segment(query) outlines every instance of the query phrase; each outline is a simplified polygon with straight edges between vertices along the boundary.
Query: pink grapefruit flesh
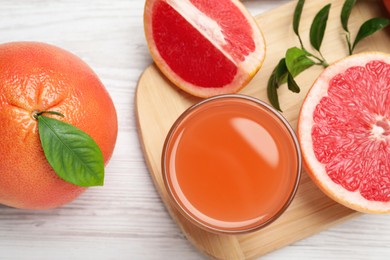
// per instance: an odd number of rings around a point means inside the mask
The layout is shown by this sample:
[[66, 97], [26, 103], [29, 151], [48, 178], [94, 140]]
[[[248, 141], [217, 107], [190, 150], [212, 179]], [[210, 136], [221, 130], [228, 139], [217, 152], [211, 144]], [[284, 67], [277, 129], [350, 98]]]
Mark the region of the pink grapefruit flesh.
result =
[[329, 196], [339, 202], [353, 209], [364, 212], [379, 213], [390, 213], [390, 56], [382, 53], [364, 53], [346, 58], [327, 68], [319, 77], [309, 92], [302, 106], [299, 118], [298, 129], [298, 135], [302, 149], [303, 159], [309, 174], [319, 187]]
[[165, 76], [181, 89], [196, 96], [207, 97], [219, 94], [234, 93], [238, 91], [247, 84], [260, 68], [265, 56], [265, 45], [263, 37], [255, 21], [242, 4], [236, 0], [207, 1], [203, 0], [146, 0], [144, 20], [146, 38], [152, 57]]

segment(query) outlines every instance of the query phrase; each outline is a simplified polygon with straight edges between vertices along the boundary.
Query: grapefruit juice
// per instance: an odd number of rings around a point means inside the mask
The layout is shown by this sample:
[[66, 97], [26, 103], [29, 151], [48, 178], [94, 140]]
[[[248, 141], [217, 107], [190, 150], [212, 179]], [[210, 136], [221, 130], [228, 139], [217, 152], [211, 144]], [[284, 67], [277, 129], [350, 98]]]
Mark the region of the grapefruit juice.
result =
[[295, 193], [301, 170], [300, 153], [294, 133], [284, 118], [267, 105], [255, 99], [240, 95], [226, 95], [209, 99], [194, 106], [185, 112], [177, 121], [172, 128], [167, 138], [163, 154], [163, 173], [166, 186], [170, 195], [178, 209], [190, 220], [200, 226], [211, 231], [230, 233], [245, 232], [259, 228], [271, 222], [279, 216], [289, 204]]

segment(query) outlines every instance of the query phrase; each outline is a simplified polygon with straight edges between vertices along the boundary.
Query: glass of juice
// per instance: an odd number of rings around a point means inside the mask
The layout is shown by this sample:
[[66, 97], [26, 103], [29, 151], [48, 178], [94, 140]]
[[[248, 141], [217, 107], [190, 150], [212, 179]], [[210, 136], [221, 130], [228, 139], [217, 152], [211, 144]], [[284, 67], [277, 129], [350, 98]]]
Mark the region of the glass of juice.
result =
[[295, 133], [285, 118], [269, 105], [257, 99], [243, 95], [233, 94], [213, 97], [200, 102], [187, 109], [176, 121], [169, 132], [165, 141], [162, 158], [162, 170], [164, 182], [171, 200], [175, 206], [188, 220], [202, 228], [215, 233], [237, 234], [249, 232], [260, 229], [278, 218], [286, 209], [291, 202], [296, 192], [301, 172], [301, 154]]

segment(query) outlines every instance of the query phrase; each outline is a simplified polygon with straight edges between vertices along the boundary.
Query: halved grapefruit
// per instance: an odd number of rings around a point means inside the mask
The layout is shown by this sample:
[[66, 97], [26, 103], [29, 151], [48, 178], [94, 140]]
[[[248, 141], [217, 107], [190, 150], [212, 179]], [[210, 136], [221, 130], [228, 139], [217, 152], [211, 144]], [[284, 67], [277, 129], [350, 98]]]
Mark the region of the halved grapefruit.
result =
[[152, 57], [163, 74], [177, 86], [190, 94], [201, 97], [207, 97], [219, 94], [233, 93], [237, 92], [247, 84], [260, 68], [265, 57], [265, 44], [263, 36], [255, 20], [238, 0], [219, 0], [215, 1], [199, 0], [146, 0], [144, 15], [144, 27], [146, 38]]
[[390, 213], [390, 56], [382, 53], [363, 53], [348, 57], [330, 66], [321, 74], [312, 87], [303, 103], [299, 117], [298, 128], [298, 135], [302, 150], [303, 160], [309, 174], [317, 185], [329, 196], [340, 203], [355, 210], [370, 213]]

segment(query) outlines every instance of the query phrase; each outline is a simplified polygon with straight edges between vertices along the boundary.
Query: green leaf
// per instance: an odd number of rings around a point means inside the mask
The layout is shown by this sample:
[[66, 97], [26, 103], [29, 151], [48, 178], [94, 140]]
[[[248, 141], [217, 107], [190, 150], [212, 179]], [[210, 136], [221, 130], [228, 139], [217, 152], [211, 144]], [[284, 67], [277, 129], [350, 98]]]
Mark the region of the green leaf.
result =
[[295, 93], [299, 93], [300, 91], [300, 89], [298, 85], [291, 74], [289, 72], [288, 74], [287, 81], [288, 85], [288, 89]]
[[365, 38], [386, 27], [390, 24], [390, 20], [389, 20], [385, 18], [380, 18], [376, 17], [378, 18], [373, 18], [363, 23], [358, 32], [352, 47], [352, 51], [360, 41]]
[[348, 22], [351, 12], [353, 8], [356, 3], [356, 0], [346, 0], [342, 8], [341, 15], [341, 22], [343, 29], [347, 32], [349, 32], [348, 26]]
[[310, 40], [312, 47], [318, 51], [319, 51], [322, 43], [326, 27], [330, 9], [331, 5], [332, 4], [328, 4], [319, 11], [313, 20], [310, 30]]
[[104, 162], [103, 155], [99, 147], [91, 137], [79, 129], [67, 123], [51, 118], [40, 115], [38, 117], [38, 124], [39, 134], [44, 153], [49, 163], [61, 179], [76, 185], [85, 187], [90, 186], [99, 186], [103, 185], [104, 179]]
[[299, 37], [299, 26], [301, 18], [301, 16], [303, 8], [305, 1], [306, 0], [299, 0], [297, 4], [294, 12], [293, 21], [293, 29], [296, 35]]
[[273, 73], [275, 73], [275, 77], [278, 85], [278, 88], [282, 83], [286, 82], [288, 70], [286, 66], [286, 62], [285, 58], [284, 58], [279, 61], [279, 62]]
[[307, 69], [315, 64], [315, 62], [308, 58], [307, 55], [306, 51], [303, 50], [296, 47], [295, 47], [288, 49], [286, 53], [286, 60], [285, 62], [288, 70], [290, 74], [294, 77], [301, 73], [303, 71]]
[[282, 111], [280, 107], [277, 91], [278, 85], [276, 82], [275, 77], [273, 77], [271, 76], [268, 82], [267, 89], [267, 96], [272, 106], [276, 109], [280, 111]]
[[274, 69], [268, 81], [267, 86], [267, 95], [270, 102], [273, 107], [280, 111], [282, 111], [280, 107], [277, 91], [277, 89], [282, 83], [286, 78], [287, 76], [288, 71], [286, 65], [284, 57], [283, 60], [282, 58]]

